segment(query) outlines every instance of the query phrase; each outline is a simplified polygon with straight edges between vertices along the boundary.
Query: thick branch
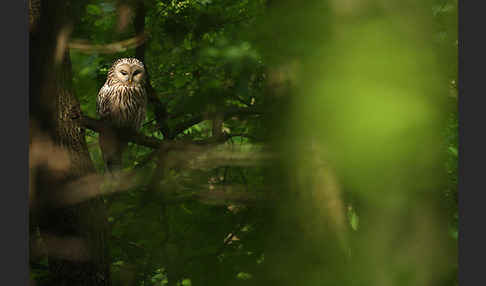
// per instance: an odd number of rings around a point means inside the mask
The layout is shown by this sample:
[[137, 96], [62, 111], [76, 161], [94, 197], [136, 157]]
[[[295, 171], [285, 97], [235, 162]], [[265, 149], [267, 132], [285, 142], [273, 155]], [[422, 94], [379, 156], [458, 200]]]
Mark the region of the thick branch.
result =
[[[140, 133], [127, 131], [122, 135], [128, 140], [137, 144], [152, 148], [158, 149], [164, 142], [156, 138], [150, 137]], [[82, 115], [78, 120], [81, 125], [87, 128], [97, 132], [102, 132], [112, 127], [106, 122], [102, 120], [92, 118]]]
[[[124, 139], [137, 144], [155, 149], [159, 149], [162, 147], [166, 147], [172, 149], [177, 149], [184, 148], [188, 146], [206, 146], [223, 143], [232, 137], [237, 136], [242, 136], [241, 134], [235, 135], [228, 134], [224, 133], [223, 136], [217, 138], [213, 137], [208, 138], [203, 140], [189, 141], [184, 140], [182, 141], [166, 141], [151, 137], [145, 135], [137, 132], [127, 130], [122, 134]], [[105, 121], [93, 118], [83, 115], [77, 118], [80, 125], [84, 127], [92, 130], [99, 133], [104, 131], [110, 128], [112, 128], [110, 124]]]

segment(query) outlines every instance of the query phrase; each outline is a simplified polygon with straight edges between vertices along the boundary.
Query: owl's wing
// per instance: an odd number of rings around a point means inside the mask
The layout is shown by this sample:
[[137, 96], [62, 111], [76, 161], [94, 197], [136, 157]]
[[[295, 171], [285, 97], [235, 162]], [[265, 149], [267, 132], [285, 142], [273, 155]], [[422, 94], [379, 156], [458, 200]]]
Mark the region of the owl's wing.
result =
[[140, 97], [141, 95], [141, 100], [139, 104], [140, 104], [135, 118], [135, 127], [137, 130], [141, 128], [144, 120], [145, 120], [146, 114], [147, 96], [146, 91], [143, 87], [140, 92], [141, 92]]
[[110, 104], [109, 99], [110, 101], [109, 92], [110, 92], [109, 87], [105, 84], [100, 90], [97, 97], [96, 108], [97, 113], [99, 114], [101, 118], [102, 118], [106, 117], [109, 113], [110, 111], [109, 106], [110, 108]]

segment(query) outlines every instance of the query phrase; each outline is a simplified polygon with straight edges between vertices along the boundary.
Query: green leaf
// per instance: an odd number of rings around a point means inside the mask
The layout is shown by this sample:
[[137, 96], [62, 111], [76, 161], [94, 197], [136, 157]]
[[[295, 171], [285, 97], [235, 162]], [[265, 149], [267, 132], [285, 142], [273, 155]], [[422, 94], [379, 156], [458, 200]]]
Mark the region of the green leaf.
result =
[[358, 230], [359, 222], [359, 217], [355, 214], [357, 213], [353, 213], [352, 217], [351, 215], [351, 222], [350, 220], [351, 227], [354, 228], [352, 229], [356, 231]]
[[114, 263], [112, 265], [116, 266], [120, 266], [124, 265], [124, 261], [120, 260], [119, 261], [113, 262]]
[[185, 85], [187, 81], [187, 77], [186, 77], [182, 75], [183, 76], [176, 76], [173, 83], [176, 88], [180, 88], [184, 86]]
[[101, 15], [102, 13], [102, 12], [101, 8], [96, 5], [92, 4], [88, 4], [86, 7], [86, 11], [88, 14], [95, 15]]
[[449, 232], [450, 236], [456, 240], [458, 239], [458, 232], [457, 228], [451, 228]]
[[184, 39], [184, 43], [183, 44], [185, 49], [187, 50], [191, 50], [192, 48], [191, 39], [187, 37]]
[[359, 217], [352, 207], [350, 205], [348, 208], [348, 218], [351, 228], [355, 231], [357, 231], [359, 226]]
[[456, 157], [458, 157], [458, 152], [457, 148], [456, 148], [452, 146], [451, 145], [448, 149], [450, 152], [451, 153]]
[[151, 278], [155, 280], [160, 280], [164, 278], [166, 276], [162, 273], [158, 273]]
[[249, 273], [242, 272], [238, 273], [236, 277], [238, 278], [236, 279], [247, 280], [248, 280], [252, 278], [252, 275]]

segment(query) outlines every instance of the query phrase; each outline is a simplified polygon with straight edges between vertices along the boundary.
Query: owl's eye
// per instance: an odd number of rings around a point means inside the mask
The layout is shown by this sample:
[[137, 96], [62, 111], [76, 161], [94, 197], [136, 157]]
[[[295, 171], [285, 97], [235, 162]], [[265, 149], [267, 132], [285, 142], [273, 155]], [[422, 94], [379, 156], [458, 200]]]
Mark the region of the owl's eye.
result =
[[133, 75], [135, 76], [136, 75], [142, 72], [140, 71], [142, 70], [138, 70], [134, 71]]
[[127, 72], [123, 70], [122, 70], [119, 72], [123, 75], [127, 75]]

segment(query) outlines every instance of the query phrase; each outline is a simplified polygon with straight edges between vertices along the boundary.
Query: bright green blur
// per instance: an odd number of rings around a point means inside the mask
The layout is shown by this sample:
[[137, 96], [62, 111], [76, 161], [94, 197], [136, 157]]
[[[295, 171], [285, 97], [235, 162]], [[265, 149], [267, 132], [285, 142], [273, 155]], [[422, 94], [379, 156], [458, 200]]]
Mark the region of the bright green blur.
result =
[[[282, 210], [282, 223], [296, 216], [298, 228], [308, 230], [310, 235], [304, 235], [291, 242], [296, 251], [302, 250], [294, 264], [278, 266], [276, 271], [286, 271], [287, 267], [306, 273], [300, 285], [437, 285], [453, 276], [457, 248], [453, 239], [447, 234], [449, 219], [439, 206], [445, 182], [445, 162], [444, 131], [447, 127], [445, 119], [452, 111], [447, 104], [450, 78], [444, 67], [455, 62], [456, 58], [445, 58], [434, 42], [432, 11], [433, 2], [427, 1], [377, 1], [329, 1], [326, 14], [317, 17], [315, 11], [323, 7], [322, 2], [306, 5], [309, 17], [298, 24], [300, 30], [307, 30], [316, 36], [310, 40], [305, 33], [297, 35], [289, 33], [280, 36], [299, 47], [307, 42], [307, 53], [291, 54], [292, 48], [286, 47], [279, 62], [280, 67], [287, 67], [288, 93], [280, 92], [281, 96], [291, 96], [292, 115], [288, 122], [284, 148], [285, 154], [291, 154], [287, 160], [295, 178], [289, 179], [290, 191], [301, 194], [300, 199], [289, 204], [299, 210], [299, 215], [291, 215], [288, 205]], [[279, 50], [274, 49], [273, 59], [278, 58]], [[281, 12], [282, 19], [293, 17]], [[318, 263], [301, 263], [307, 259]]]

